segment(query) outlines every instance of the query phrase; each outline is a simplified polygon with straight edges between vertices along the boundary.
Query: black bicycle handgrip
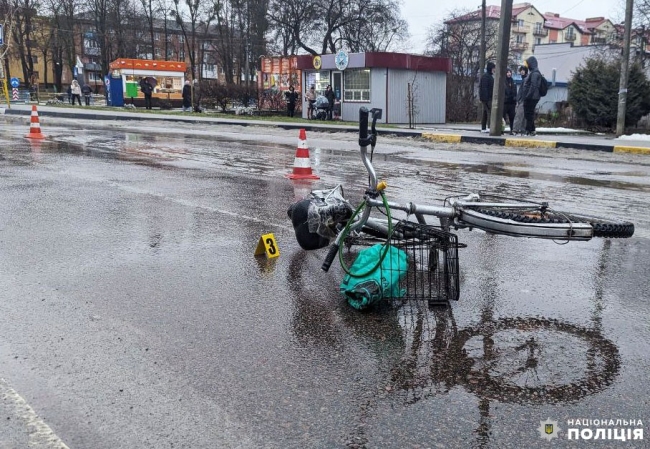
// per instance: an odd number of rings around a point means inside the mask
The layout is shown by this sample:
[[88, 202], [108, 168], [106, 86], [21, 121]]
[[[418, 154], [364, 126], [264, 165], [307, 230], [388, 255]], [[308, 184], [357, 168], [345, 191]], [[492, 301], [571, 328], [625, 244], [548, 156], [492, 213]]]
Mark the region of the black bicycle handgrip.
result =
[[335, 243], [333, 244], [332, 244], [323, 263], [321, 269], [327, 273], [339, 249], [339, 245]]
[[361, 107], [359, 111], [359, 139], [366, 139], [368, 135], [368, 122], [369, 112], [366, 107]]

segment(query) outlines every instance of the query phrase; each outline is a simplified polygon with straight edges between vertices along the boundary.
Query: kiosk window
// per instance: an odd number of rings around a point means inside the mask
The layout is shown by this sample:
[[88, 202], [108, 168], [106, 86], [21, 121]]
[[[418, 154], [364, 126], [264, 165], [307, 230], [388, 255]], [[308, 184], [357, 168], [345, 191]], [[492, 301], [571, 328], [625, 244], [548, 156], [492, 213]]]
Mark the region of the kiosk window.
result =
[[359, 70], [347, 70], [344, 72], [344, 101], [351, 101], [370, 102], [370, 69], [361, 69]]

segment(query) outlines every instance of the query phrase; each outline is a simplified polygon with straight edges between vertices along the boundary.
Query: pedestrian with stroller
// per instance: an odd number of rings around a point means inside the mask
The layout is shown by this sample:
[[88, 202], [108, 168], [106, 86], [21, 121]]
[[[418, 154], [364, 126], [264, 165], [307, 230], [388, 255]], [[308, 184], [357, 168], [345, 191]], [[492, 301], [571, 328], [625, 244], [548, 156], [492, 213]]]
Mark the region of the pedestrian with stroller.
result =
[[285, 96], [287, 104], [287, 117], [294, 117], [296, 103], [299, 97], [295, 90], [292, 84], [289, 88], [289, 91], [285, 92]]
[[504, 102], [504, 113], [503, 117], [506, 123], [509, 127], [509, 133], [513, 134], [515, 116], [516, 114], [517, 88], [512, 77], [512, 73], [511, 69], [507, 69], [506, 72]]
[[336, 96], [330, 85], [327, 85], [326, 90], [324, 95], [328, 101], [327, 118], [327, 120], [332, 120], [333, 118], [333, 113], [334, 105], [336, 98]]
[[538, 64], [537, 60], [534, 56], [530, 56], [523, 64], [528, 68], [529, 72], [523, 84], [524, 115], [526, 123], [526, 135], [533, 136], [537, 135], [534, 120], [535, 120], [535, 109], [541, 97], [540, 88], [542, 76], [538, 68]]
[[73, 105], [75, 105], [75, 101], [76, 99], [81, 107], [81, 88], [77, 80], [75, 79], [74, 79], [71, 84], [72, 104]]
[[488, 62], [486, 68], [485, 72], [482, 76], [479, 83], [479, 98], [482, 105], [481, 132], [484, 133], [488, 133], [490, 125], [490, 118], [492, 102], [494, 82], [493, 73], [496, 65], [492, 62]]
[[518, 71], [521, 77], [522, 81], [519, 87], [516, 98], [516, 104], [514, 126], [512, 130], [515, 135], [521, 135], [525, 133], [524, 101], [523, 100], [524, 82], [528, 74], [528, 69], [523, 65], [519, 67]]

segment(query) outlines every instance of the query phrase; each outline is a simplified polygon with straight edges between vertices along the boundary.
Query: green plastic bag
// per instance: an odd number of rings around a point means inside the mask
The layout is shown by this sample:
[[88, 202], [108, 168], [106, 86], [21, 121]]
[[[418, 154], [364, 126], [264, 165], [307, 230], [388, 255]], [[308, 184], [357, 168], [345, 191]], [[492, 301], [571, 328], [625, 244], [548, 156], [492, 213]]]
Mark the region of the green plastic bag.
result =
[[406, 275], [408, 268], [408, 258], [406, 253], [401, 249], [391, 246], [387, 248], [387, 253], [379, 266], [370, 273], [367, 272], [376, 266], [385, 248], [383, 244], [377, 244], [360, 252], [350, 269], [351, 274], [360, 274], [369, 273], [363, 276], [358, 278], [347, 273], [340, 286], [340, 290], [347, 299], [349, 304], [356, 309], [362, 310], [376, 303], [384, 298], [398, 298], [403, 296], [405, 292], [399, 285], [401, 279]]

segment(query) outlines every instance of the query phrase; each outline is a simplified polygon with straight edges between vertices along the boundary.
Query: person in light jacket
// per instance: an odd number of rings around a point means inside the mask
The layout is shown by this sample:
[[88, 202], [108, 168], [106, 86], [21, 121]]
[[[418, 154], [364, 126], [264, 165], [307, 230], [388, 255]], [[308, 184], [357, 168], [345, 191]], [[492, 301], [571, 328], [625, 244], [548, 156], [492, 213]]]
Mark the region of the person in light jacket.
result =
[[75, 99], [77, 100], [80, 106], [81, 106], [81, 88], [77, 80], [75, 79], [74, 79], [71, 84], [72, 104], [73, 106], [75, 103]]
[[525, 133], [524, 103], [523, 100], [524, 82], [528, 74], [528, 68], [522, 65], [518, 70], [522, 80], [517, 93], [516, 101], [517, 105], [516, 105], [514, 125], [513, 132], [516, 135], [521, 135]]

